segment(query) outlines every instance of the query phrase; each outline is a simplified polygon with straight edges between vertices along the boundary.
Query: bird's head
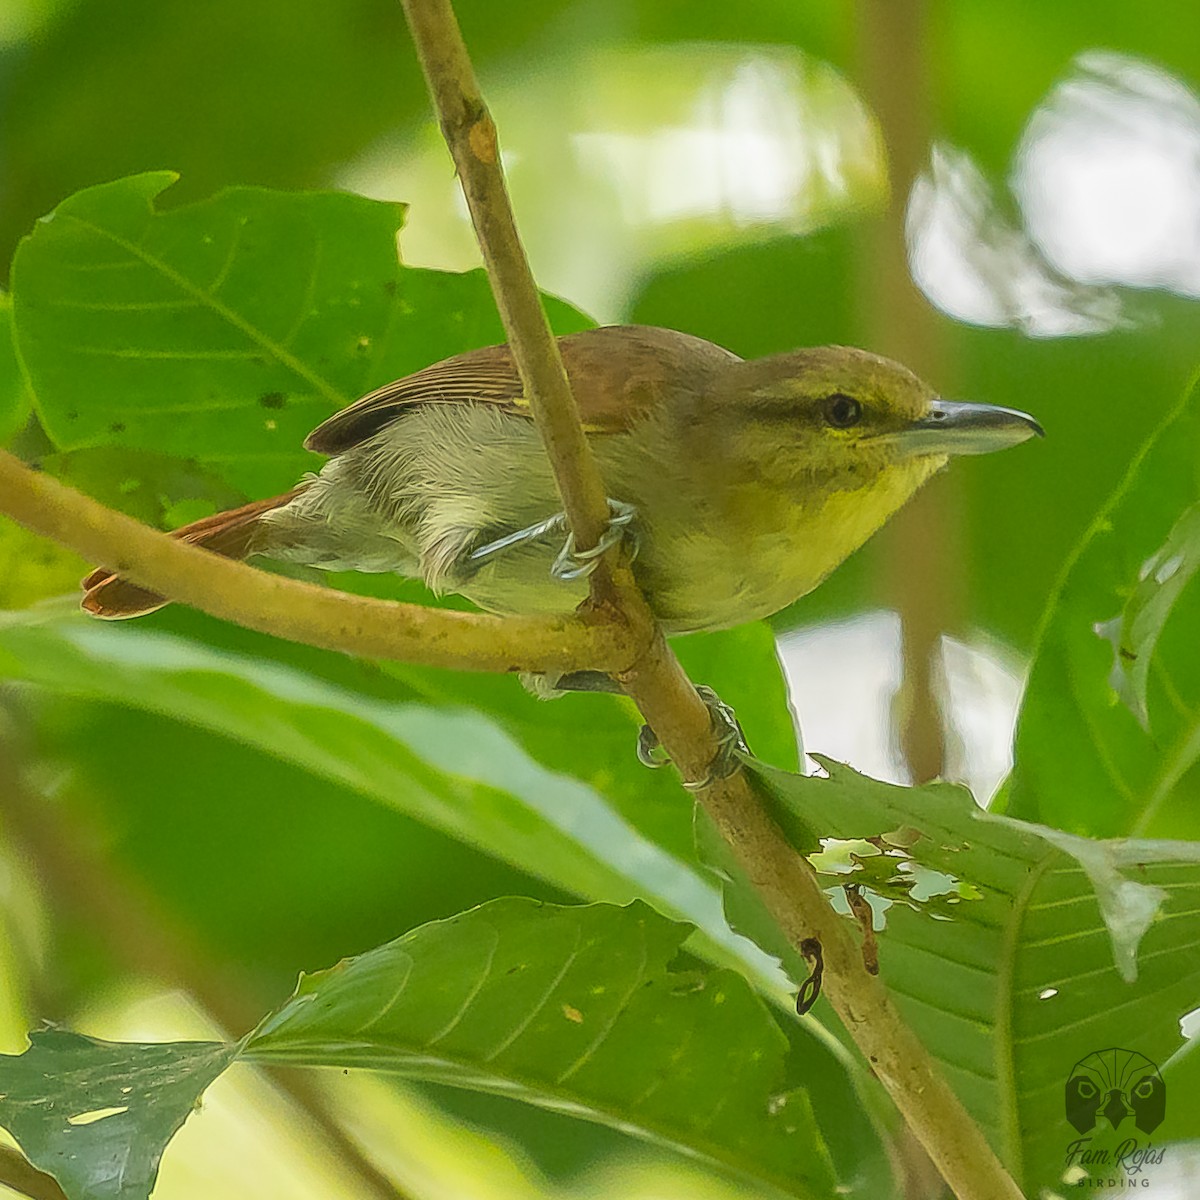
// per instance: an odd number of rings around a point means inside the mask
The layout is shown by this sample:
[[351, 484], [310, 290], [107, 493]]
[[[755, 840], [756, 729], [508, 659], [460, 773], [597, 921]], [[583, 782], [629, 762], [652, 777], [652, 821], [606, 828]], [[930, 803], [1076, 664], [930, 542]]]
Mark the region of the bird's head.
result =
[[1038, 422], [1023, 412], [991, 405], [944, 400], [907, 368], [889, 359], [854, 348], [829, 346], [796, 351], [738, 364], [728, 371], [723, 392], [714, 398], [733, 457], [742, 469], [752, 468], [766, 485], [786, 491], [809, 509], [850, 496], [861, 511], [874, 513], [877, 527], [954, 455], [989, 453], [1043, 434]]

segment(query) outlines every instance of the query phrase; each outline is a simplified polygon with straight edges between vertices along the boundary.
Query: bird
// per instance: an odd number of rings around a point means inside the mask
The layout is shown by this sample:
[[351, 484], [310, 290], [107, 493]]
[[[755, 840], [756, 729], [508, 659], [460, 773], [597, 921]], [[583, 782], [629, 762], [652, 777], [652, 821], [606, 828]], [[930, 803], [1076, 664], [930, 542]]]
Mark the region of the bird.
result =
[[[944, 399], [903, 365], [860, 348], [816, 346], [747, 360], [705, 339], [665, 328], [616, 324], [562, 336], [557, 345], [613, 511], [604, 546], [627, 538], [635, 577], [666, 633], [716, 630], [770, 616], [812, 590], [954, 457], [998, 450], [1044, 434], [1036, 419], [1016, 409]], [[376, 389], [324, 421], [304, 442], [328, 461], [287, 492], [187, 524], [172, 536], [232, 559], [260, 557], [330, 571], [384, 572], [422, 579], [435, 594], [459, 593], [487, 612], [547, 616], [571, 611], [585, 598], [595, 555], [574, 551], [551, 471], [512, 352], [502, 344], [458, 354]], [[102, 566], [83, 580], [82, 609], [98, 618], [143, 616], [169, 601]]]

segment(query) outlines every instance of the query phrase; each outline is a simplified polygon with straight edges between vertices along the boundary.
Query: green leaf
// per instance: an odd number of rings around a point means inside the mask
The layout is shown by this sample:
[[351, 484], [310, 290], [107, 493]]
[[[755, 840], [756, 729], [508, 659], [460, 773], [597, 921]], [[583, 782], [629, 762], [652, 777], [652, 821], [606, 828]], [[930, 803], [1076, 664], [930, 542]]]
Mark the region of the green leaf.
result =
[[[229, 189], [203, 202], [160, 213], [154, 201], [177, 178], [169, 172], [154, 172], [87, 189], [62, 202], [19, 246], [12, 269], [16, 336], [40, 418], [52, 439], [62, 450], [110, 443], [218, 464], [229, 482], [248, 494], [267, 494], [290, 486], [319, 460], [302, 449], [303, 439], [317, 423], [371, 388], [456, 352], [504, 339], [482, 272], [458, 275], [400, 267], [395, 246], [404, 207], [339, 193], [283, 193], [254, 188]], [[563, 333], [589, 324], [574, 310], [552, 301], [549, 311]]]
[[1194, 813], [1200, 792], [1200, 658], [1194, 651], [1200, 624], [1200, 589], [1195, 585], [1200, 487], [1196, 448], [1200, 443], [1200, 389], [1193, 389], [1136, 456], [1125, 478], [1093, 522], [1067, 566], [1045, 615], [1017, 733], [1014, 770], [1006, 795], [1007, 811], [1073, 832], [1107, 835], [1154, 830], [1187, 836], [1200, 832]]
[[1110, 634], [1115, 653], [1112, 683], [1118, 695], [1145, 727], [1149, 726], [1148, 699], [1149, 673], [1157, 645], [1173, 609], [1200, 566], [1200, 507], [1199, 503], [1186, 510], [1172, 529], [1165, 542], [1143, 565], [1138, 583]]
[[[579, 778], [597, 791], [638, 830], [677, 857], [695, 862], [691, 802], [683, 795], [673, 770], [647, 771], [632, 752], [642, 721], [631, 701], [602, 694], [567, 695], [549, 703], [529, 697], [511, 678], [468, 674], [389, 662], [378, 665], [399, 686], [401, 698], [432, 704], [465, 705], [484, 712], [521, 743], [529, 754], [551, 769]], [[735, 709], [751, 744], [761, 759], [791, 770], [798, 764], [797, 740], [771, 630], [765, 623], [754, 623], [731, 630], [680, 637], [672, 642], [691, 679], [713, 686]]]
[[214, 1043], [121, 1044], [101, 1041], [58, 1029], [32, 1033], [30, 1048], [20, 1056], [0, 1056], [0, 1122], [13, 1134], [32, 1163], [55, 1178], [71, 1200], [144, 1200], [153, 1188], [164, 1147], [194, 1109], [203, 1091], [237, 1057], [239, 1046]]
[[34, 1036], [32, 1048], [20, 1057], [0, 1057], [0, 1115], [34, 1163], [56, 1174], [71, 1200], [146, 1200], [164, 1147], [206, 1087], [235, 1057], [258, 1063], [369, 1068], [513, 1097], [619, 1128], [690, 1153], [771, 1193], [819, 1200], [878, 1194], [862, 1186], [871, 1169], [861, 1152], [840, 1178], [807, 1092], [794, 1075], [809, 1064], [790, 1055], [789, 1040], [743, 978], [732, 972], [674, 965], [689, 927], [668, 921], [644, 905], [562, 907], [508, 898], [429, 926], [302, 980], [294, 995], [239, 1044], [192, 1043], [115, 1045], [61, 1032]]
[[10, 437], [20, 429], [29, 415], [31, 404], [31, 395], [17, 357], [13, 336], [13, 324], [12, 301], [8, 293], [0, 291], [0, 444], [6, 443]]
[[301, 982], [294, 999], [262, 1023], [249, 1040], [246, 1056], [254, 1060], [324, 1065], [359, 1065], [499, 1092], [624, 1128], [697, 1153], [760, 1184], [769, 1183], [790, 1195], [832, 1195], [836, 1182], [805, 1095], [789, 1088], [782, 1065], [788, 1042], [744, 981], [732, 972], [668, 970], [687, 931], [644, 906], [563, 908], [508, 898], [420, 930]]
[[[956, 903], [925, 912], [893, 904], [879, 935], [881, 978], [979, 1125], [1030, 1194], [1057, 1185], [1067, 1143], [1077, 1135], [1062, 1115], [1062, 1090], [1074, 1062], [1109, 1046], [1128, 1046], [1161, 1063], [1180, 1046], [1179, 1019], [1194, 1006], [1200, 978], [1200, 846], [1188, 842], [1092, 841], [984, 812], [961, 787], [942, 783], [909, 789], [875, 781], [823, 759], [830, 778], [801, 777], [759, 768], [758, 777], [776, 819], [796, 846], [809, 851], [819, 838], [879, 839], [906, 850], [906, 860], [970, 886]], [[781, 954], [797, 982], [808, 972], [801, 960], [782, 953], [780, 936], [739, 873], [722, 858], [731, 922], [772, 954]], [[857, 882], [854, 872], [838, 880]]]

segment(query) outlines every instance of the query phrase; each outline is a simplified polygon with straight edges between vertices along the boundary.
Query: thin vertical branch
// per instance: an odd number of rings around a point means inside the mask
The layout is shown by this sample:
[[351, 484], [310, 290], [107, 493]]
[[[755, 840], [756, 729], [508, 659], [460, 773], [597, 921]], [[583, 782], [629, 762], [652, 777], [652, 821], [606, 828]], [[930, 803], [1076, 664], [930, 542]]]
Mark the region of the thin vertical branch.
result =
[[[935, 313], [913, 283], [908, 263], [904, 208], [913, 184], [926, 165], [933, 129], [929, 58], [930, 0], [859, 0], [860, 72], [864, 95], [879, 120], [888, 154], [891, 192], [887, 213], [866, 227], [859, 287], [866, 343], [876, 350], [902, 361], [935, 384], [946, 378], [946, 356]], [[885, 596], [902, 620], [903, 672], [897, 712], [901, 748], [914, 782], [925, 782], [942, 774], [945, 760], [944, 721], [938, 694], [937, 666], [943, 632], [957, 624], [961, 609], [960, 530], [956, 516], [962, 496], [958, 478], [954, 475], [939, 477], [895, 517], [881, 536]]]

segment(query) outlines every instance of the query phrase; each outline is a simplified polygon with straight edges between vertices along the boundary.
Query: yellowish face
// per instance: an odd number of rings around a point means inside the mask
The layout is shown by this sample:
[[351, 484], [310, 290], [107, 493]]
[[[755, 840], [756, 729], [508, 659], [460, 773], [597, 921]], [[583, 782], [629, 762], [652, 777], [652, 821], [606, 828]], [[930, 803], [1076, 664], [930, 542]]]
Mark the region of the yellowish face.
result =
[[867, 352], [845, 347], [822, 347], [744, 364], [732, 381], [737, 395], [717, 398], [721, 411], [734, 419], [724, 424], [734, 471], [745, 481], [754, 480], [772, 494], [813, 517], [830, 504], [840, 513], [833, 525], [848, 532], [848, 524], [875, 529], [948, 459], [944, 449], [922, 447], [911, 435], [915, 424], [928, 417], [937, 398], [932, 389], [901, 365]]

